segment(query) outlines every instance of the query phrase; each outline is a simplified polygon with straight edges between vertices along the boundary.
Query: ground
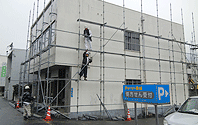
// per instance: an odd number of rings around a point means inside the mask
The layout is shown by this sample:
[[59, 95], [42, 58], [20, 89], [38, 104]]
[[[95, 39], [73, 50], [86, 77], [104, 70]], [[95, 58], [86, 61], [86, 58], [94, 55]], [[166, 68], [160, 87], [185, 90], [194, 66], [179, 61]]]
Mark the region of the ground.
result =
[[[101, 120], [95, 121], [87, 121], [75, 120], [57, 119], [53, 119], [53, 121], [47, 122], [42, 119], [44, 118], [39, 118], [33, 117], [32, 120], [23, 120], [23, 116], [22, 113], [15, 109], [11, 106], [10, 106], [8, 101], [4, 99], [2, 98], [4, 97], [0, 97], [0, 124], [3, 125], [49, 125], [47, 124], [54, 125], [123, 125], [135, 125], [134, 122], [134, 120], [130, 121], [99, 121]], [[138, 119], [138, 125], [156, 125], [155, 118], [147, 118], [145, 119]], [[163, 125], [162, 120], [163, 122], [163, 118], [159, 118], [159, 125]]]

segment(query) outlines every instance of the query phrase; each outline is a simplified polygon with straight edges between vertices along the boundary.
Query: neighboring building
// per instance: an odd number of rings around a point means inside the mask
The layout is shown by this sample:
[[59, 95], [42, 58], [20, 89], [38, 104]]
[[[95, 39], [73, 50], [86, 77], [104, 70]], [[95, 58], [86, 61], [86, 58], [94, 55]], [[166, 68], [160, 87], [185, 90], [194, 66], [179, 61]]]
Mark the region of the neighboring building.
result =
[[[53, 98], [58, 94], [67, 83], [70, 83], [66, 87], [53, 102], [52, 106], [67, 106], [66, 112], [70, 113], [71, 117], [75, 117], [76, 113], [92, 113], [98, 115], [102, 108], [96, 94], [100, 96], [108, 110], [112, 111], [112, 114], [119, 115], [123, 115], [123, 109], [122, 88], [124, 84], [169, 84], [171, 93], [171, 105], [183, 103], [188, 96], [188, 85], [186, 69], [186, 60], [184, 54], [184, 44], [173, 41], [171, 39], [183, 40], [183, 25], [158, 18], [159, 20], [159, 32], [162, 37], [168, 40], [159, 39], [159, 48], [158, 50], [157, 27], [157, 18], [150, 15], [144, 14], [144, 41], [142, 38], [141, 17], [141, 13], [130, 9], [125, 8], [125, 27], [127, 28], [124, 34], [123, 29], [123, 8], [113, 4], [105, 2], [103, 11], [103, 0], [55, 0], [52, 4], [50, 2], [41, 14], [31, 28], [31, 33], [30, 56], [31, 62], [30, 73], [39, 74], [38, 79], [34, 81], [30, 81], [32, 84], [33, 95], [37, 96], [41, 100], [38, 102], [42, 103], [42, 93], [46, 97]], [[92, 32], [93, 36], [92, 41], [93, 50], [90, 55], [93, 59], [88, 69], [88, 81], [79, 80], [77, 73], [80, 69], [82, 61], [82, 55], [85, 49], [84, 42], [82, 34], [86, 24]], [[42, 81], [43, 93], [37, 92], [41, 87], [37, 85], [38, 81]], [[128, 103], [129, 109], [134, 107], [132, 103]], [[171, 35], [171, 24], [173, 28], [173, 38]], [[103, 29], [103, 22], [107, 23]], [[76, 21], [81, 17], [82, 21]], [[48, 75], [48, 67], [50, 67]], [[48, 46], [50, 44], [55, 46]], [[41, 56], [39, 56], [41, 51]]]
[[5, 82], [6, 72], [7, 60], [7, 56], [3, 55], [0, 55], [0, 69], [1, 73], [0, 82], [0, 95], [3, 95], [5, 87]]
[[6, 76], [5, 93], [5, 97], [9, 100], [15, 100], [15, 96], [16, 97], [18, 96], [13, 94], [14, 89], [13, 87], [17, 84], [19, 84], [20, 71], [20, 67], [21, 63], [25, 60], [25, 57], [26, 51], [22, 49], [16, 49], [14, 48], [9, 54], [7, 60], [7, 71]]

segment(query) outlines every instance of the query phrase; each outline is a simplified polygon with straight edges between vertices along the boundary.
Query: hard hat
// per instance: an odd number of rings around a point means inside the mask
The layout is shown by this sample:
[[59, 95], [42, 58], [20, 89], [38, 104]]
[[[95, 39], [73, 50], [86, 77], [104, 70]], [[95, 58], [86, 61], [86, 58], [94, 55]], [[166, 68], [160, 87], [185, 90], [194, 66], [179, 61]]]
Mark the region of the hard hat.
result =
[[30, 89], [30, 87], [29, 86], [25, 86], [25, 89]]
[[84, 27], [85, 29], [88, 28], [86, 24]]
[[86, 52], [86, 56], [89, 56], [89, 54], [90, 53]]

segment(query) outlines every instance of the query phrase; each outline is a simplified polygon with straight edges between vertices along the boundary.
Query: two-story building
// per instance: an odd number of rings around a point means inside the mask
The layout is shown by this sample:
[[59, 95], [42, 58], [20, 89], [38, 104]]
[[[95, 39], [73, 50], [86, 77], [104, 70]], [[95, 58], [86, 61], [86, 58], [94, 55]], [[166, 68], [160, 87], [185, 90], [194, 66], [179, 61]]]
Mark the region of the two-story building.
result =
[[[30, 73], [38, 74], [38, 79], [31, 81], [32, 85], [33, 95], [37, 96], [37, 102], [40, 103], [47, 99], [52, 99], [52, 106], [67, 107], [66, 112], [75, 117], [76, 113], [86, 113], [100, 115], [103, 109], [101, 106], [96, 94], [98, 94], [107, 108], [113, 114], [121, 116], [124, 108], [122, 96], [123, 84], [169, 84], [170, 88], [171, 104], [181, 104], [188, 96], [188, 91], [185, 53], [185, 48], [188, 44], [183, 41], [183, 25], [159, 18], [139, 12], [99, 0], [52, 0], [46, 7], [31, 27], [31, 38], [29, 58], [24, 64], [30, 62]], [[83, 32], [85, 24], [88, 26], [92, 33], [92, 51], [89, 51], [92, 58], [92, 62], [88, 68], [88, 81], [80, 80], [78, 74], [81, 70], [82, 56], [85, 50]], [[128, 109], [133, 108], [133, 104], [128, 102]], [[139, 109], [145, 106], [138, 103]]]

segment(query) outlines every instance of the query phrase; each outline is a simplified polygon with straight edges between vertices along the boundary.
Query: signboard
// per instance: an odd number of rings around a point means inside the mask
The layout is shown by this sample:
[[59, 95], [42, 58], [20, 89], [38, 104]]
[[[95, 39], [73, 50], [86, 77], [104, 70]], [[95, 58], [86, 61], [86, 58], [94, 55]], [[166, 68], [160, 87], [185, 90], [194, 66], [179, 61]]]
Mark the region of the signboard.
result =
[[6, 75], [6, 66], [2, 66], [1, 77], [5, 77]]
[[169, 85], [123, 85], [123, 99], [126, 101], [138, 102], [142, 103], [146, 103], [161, 104], [169, 104], [170, 102], [170, 96], [169, 89]]

